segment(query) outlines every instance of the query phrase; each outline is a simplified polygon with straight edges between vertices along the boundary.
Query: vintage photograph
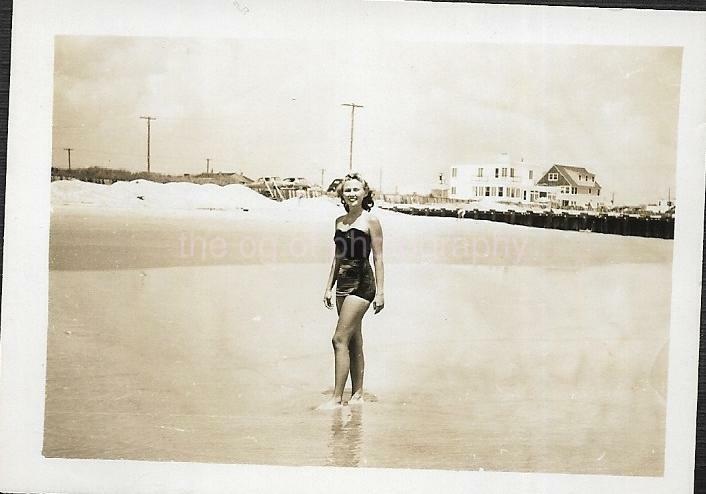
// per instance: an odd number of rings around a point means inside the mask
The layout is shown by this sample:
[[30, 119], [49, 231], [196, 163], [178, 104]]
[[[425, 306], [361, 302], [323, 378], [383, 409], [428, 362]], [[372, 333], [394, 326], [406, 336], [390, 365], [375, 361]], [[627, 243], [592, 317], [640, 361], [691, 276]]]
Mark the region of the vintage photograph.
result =
[[683, 52], [678, 46], [380, 41], [357, 37], [332, 40], [61, 35], [54, 38], [49, 255], [49, 303], [42, 455], [46, 458], [136, 460], [303, 466], [369, 467], [661, 477], [665, 468], [665, 430], [674, 229], [681, 191], [676, 188], [677, 141]]

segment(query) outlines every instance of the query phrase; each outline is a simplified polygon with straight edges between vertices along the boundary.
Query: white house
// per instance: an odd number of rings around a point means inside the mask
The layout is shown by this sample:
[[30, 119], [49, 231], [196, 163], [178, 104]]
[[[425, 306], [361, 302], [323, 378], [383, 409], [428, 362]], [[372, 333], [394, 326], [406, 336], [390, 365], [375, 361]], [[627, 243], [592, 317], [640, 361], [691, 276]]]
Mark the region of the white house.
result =
[[511, 161], [508, 154], [502, 153], [494, 163], [485, 163], [458, 165], [451, 168], [449, 174], [449, 197], [453, 199], [472, 200], [478, 200], [489, 198], [501, 202], [513, 202], [517, 203], [530, 201], [530, 194], [536, 182], [541, 168], [527, 163], [522, 159], [518, 162]]

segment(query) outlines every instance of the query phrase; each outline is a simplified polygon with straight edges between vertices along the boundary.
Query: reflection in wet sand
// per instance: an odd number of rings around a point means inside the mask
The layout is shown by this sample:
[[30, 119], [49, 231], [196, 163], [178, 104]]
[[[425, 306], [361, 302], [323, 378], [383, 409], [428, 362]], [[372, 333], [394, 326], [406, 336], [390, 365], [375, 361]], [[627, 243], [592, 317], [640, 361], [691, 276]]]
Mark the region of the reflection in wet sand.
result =
[[362, 424], [363, 406], [345, 406], [336, 409], [332, 413], [332, 418], [331, 431], [329, 443], [329, 455], [327, 461], [327, 465], [338, 466], [354, 467], [359, 465], [362, 443]]

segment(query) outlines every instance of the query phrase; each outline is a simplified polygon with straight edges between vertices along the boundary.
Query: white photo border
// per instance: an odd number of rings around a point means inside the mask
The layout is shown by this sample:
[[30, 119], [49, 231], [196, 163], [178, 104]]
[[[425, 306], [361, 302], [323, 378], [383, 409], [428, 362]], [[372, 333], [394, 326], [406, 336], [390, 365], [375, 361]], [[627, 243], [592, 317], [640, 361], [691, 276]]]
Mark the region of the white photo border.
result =
[[[13, 17], [3, 286], [0, 361], [0, 492], [207, 492], [328, 491], [335, 481], [336, 491], [424, 492], [440, 485], [448, 492], [608, 492], [673, 493], [692, 492], [693, 478], [700, 312], [706, 123], [706, 66], [706, 13], [553, 7], [399, 2], [317, 1], [279, 2], [272, 0], [143, 1], [15, 0]], [[587, 475], [319, 467], [296, 467], [126, 461], [46, 459], [42, 456], [48, 289], [48, 250], [54, 37], [58, 35], [104, 35], [168, 37], [335, 39], [346, 35], [367, 36], [384, 41], [578, 44], [683, 47], [677, 162], [678, 213], [675, 228], [664, 476], [660, 478]]]

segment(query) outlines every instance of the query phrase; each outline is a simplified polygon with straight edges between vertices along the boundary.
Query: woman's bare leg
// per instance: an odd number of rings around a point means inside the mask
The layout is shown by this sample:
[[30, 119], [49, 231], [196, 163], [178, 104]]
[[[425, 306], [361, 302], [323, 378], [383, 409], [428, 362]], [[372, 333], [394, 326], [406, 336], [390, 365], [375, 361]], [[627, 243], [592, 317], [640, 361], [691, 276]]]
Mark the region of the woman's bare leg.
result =
[[354, 385], [362, 386], [362, 368], [360, 364], [362, 360], [362, 339], [359, 344], [361, 359], [357, 359], [357, 352], [354, 352], [354, 369], [351, 368], [351, 355], [350, 344], [352, 339], [360, 330], [363, 316], [370, 306], [370, 302], [352, 294], [337, 302], [339, 309], [339, 320], [332, 340], [335, 356], [335, 384], [333, 400], [342, 403], [342, 396], [349, 372], [356, 374]]
[[[352, 399], [358, 393], [358, 397], [362, 397], [362, 393], [364, 370], [363, 339], [362, 341], [362, 318], [358, 323], [356, 329], [351, 337], [349, 344], [350, 373], [352, 386]], [[345, 297], [337, 297], [337, 307], [338, 313], [340, 316], [341, 307]]]
[[362, 332], [362, 319], [358, 324], [350, 340], [349, 346], [350, 368], [350, 372], [352, 387], [352, 392], [351, 401], [362, 401], [364, 370], [364, 358]]

